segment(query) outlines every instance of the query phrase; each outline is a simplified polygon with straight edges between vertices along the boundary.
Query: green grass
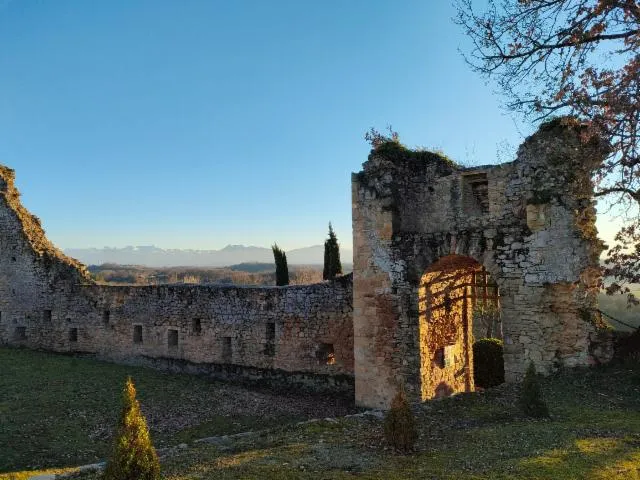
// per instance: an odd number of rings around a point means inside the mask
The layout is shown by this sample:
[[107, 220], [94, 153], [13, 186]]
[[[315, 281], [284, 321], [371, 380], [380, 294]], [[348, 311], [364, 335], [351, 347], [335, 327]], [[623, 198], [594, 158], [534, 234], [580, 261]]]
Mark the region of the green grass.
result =
[[111, 448], [111, 435], [120, 411], [121, 393], [127, 374], [134, 379], [143, 411], [147, 418], [156, 447], [166, 447], [204, 437], [245, 431], [285, 424], [319, 416], [343, 415], [354, 409], [333, 399], [296, 396], [284, 398], [271, 392], [252, 390], [194, 376], [169, 374], [150, 369], [118, 365], [87, 359], [19, 349], [0, 348], [0, 473], [80, 465], [104, 460]]
[[[517, 409], [518, 386], [504, 385], [481, 393], [461, 395], [420, 405], [415, 410], [420, 435], [416, 452], [410, 455], [396, 455], [382, 441], [382, 421], [370, 416], [317, 422], [301, 425], [273, 421], [249, 415], [225, 417], [228, 423], [205, 419], [198, 425], [157, 436], [158, 444], [162, 438], [176, 440], [181, 435], [196, 436], [210, 428], [231, 430], [260, 426], [273, 427], [253, 435], [236, 437], [224, 445], [190, 444], [189, 448], [175, 449], [163, 459], [163, 478], [174, 480], [199, 479], [387, 479], [391, 480], [420, 478], [461, 480], [552, 479], [640, 480], [640, 365], [620, 365], [567, 371], [543, 380], [543, 390], [552, 415], [550, 419], [537, 421], [523, 417]], [[146, 383], [146, 402], [159, 393], [151, 387], [157, 374], [165, 390], [174, 393], [192, 387], [199, 396], [203, 380], [144, 371], [138, 373], [141, 385]], [[75, 366], [63, 375], [59, 365], [52, 369], [67, 379], [60, 383], [60, 391], [74, 397], [79, 395], [68, 376], [97, 366], [75, 359]], [[57, 458], [57, 466], [65, 463], [63, 453], [72, 449], [57, 449], [57, 439], [48, 448], [48, 458]], [[32, 353], [0, 350], [0, 361], [25, 354], [33, 364]], [[69, 421], [61, 408], [59, 415], [51, 414], [52, 428]], [[98, 473], [81, 473], [76, 478], [86, 480], [98, 480]], [[46, 356], [48, 362], [73, 362], [70, 358]], [[95, 363], [101, 368], [118, 370], [127, 368]], [[8, 436], [0, 437], [0, 445], [10, 445]], [[2, 375], [3, 389], [10, 384]], [[222, 388], [205, 381], [212, 389]], [[85, 436], [85, 445], [93, 444]], [[30, 376], [42, 375], [31, 370]], [[0, 457], [7, 455], [2, 448]], [[141, 398], [145, 389], [139, 389]], [[0, 436], [6, 435], [3, 427]]]
[[[300, 426], [287, 426], [250, 437], [239, 438], [225, 448], [196, 444], [165, 459], [163, 463], [163, 478], [174, 480], [199, 479], [385, 479], [392, 480], [420, 478], [462, 480], [551, 479], [640, 480], [640, 367], [609, 366], [564, 372], [542, 382], [551, 413], [551, 419], [538, 421], [523, 417], [515, 407], [518, 391], [517, 386], [505, 385], [481, 394], [462, 395], [421, 405], [415, 409], [420, 435], [416, 452], [410, 455], [396, 455], [383, 444], [381, 421], [371, 417], [342, 419], [335, 423], [323, 421]], [[84, 480], [100, 478], [94, 474], [80, 477]]]

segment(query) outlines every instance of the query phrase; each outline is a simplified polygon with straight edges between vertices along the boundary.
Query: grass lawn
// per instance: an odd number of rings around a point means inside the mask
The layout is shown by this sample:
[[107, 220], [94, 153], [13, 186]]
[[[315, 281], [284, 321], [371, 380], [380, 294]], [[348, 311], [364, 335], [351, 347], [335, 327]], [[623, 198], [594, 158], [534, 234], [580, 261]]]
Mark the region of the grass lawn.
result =
[[[260, 426], [268, 428], [254, 435], [242, 436], [215, 445], [190, 443], [188, 448], [176, 448], [162, 459], [163, 478], [176, 480], [193, 479], [416, 479], [488, 480], [493, 479], [640, 479], [640, 365], [626, 365], [567, 371], [543, 380], [543, 389], [553, 417], [547, 420], [532, 420], [522, 417], [517, 409], [518, 386], [506, 385], [481, 393], [461, 395], [420, 405], [415, 408], [420, 436], [416, 452], [410, 455], [396, 455], [383, 443], [381, 420], [371, 415], [297, 425], [289, 423], [276, 426], [268, 421], [251, 426], [253, 431]], [[187, 377], [164, 376], [154, 373], [165, 380], [165, 390], [176, 392], [189, 387], [181, 382], [204, 381]], [[51, 424], [81, 427], [80, 419], [66, 420], [62, 408], [59, 415], [51, 415]], [[145, 385], [140, 375], [140, 396], [149, 403], [152, 382]], [[167, 443], [176, 435], [155, 435], [156, 444]], [[56, 458], [63, 450], [49, 447], [48, 458]], [[77, 479], [99, 479], [99, 474], [83, 473]], [[96, 443], [84, 435], [84, 444], [87, 449]], [[74, 362], [68, 357], [46, 357], [57, 361]], [[28, 355], [24, 352], [1, 351], [5, 355]], [[69, 464], [63, 456], [51, 465]], [[7, 445], [7, 439], [2, 428], [0, 444]], [[101, 368], [118, 369], [125, 368], [98, 364]], [[23, 458], [19, 448], [13, 458]], [[3, 409], [3, 427], [7, 417]], [[27, 441], [21, 448], [30, 448]]]
[[0, 348], [0, 480], [3, 472], [11, 472], [64, 467], [97, 462], [105, 458], [111, 448], [111, 436], [121, 409], [121, 392], [127, 375], [131, 375], [135, 381], [140, 402], [149, 424], [156, 447], [169, 446], [207, 436], [239, 432], [295, 422], [311, 418], [344, 415], [355, 410], [346, 400], [298, 395], [285, 397], [268, 391], [252, 390], [195, 376], [167, 374], [151, 369], [110, 364], [89, 359], [18, 349]]

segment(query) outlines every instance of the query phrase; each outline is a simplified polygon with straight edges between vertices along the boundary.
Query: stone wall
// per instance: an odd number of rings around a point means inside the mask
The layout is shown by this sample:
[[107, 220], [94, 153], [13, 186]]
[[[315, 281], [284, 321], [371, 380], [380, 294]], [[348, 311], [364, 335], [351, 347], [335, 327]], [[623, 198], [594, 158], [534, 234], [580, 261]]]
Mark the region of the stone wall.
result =
[[545, 374], [560, 366], [586, 365], [606, 359], [595, 357], [593, 346], [597, 341], [596, 287], [599, 273], [598, 259], [602, 246], [596, 235], [591, 170], [604, 156], [608, 149], [598, 138], [590, 137], [582, 126], [566, 118], [545, 125], [523, 143], [514, 162], [496, 166], [465, 169], [434, 153], [411, 151], [392, 141], [374, 148], [362, 171], [352, 176], [354, 255], [354, 334], [356, 402], [371, 407], [386, 407], [401, 383], [415, 401], [430, 397], [420, 373], [425, 371], [424, 342], [420, 335], [420, 290], [423, 274], [441, 258], [451, 254], [467, 257], [483, 265], [499, 285], [505, 347], [505, 371], [508, 382], [520, 379], [531, 360]]
[[118, 362], [146, 364], [159, 367], [205, 373], [224, 378], [274, 381], [279, 384], [287, 383], [287, 377], [296, 385], [314, 389], [349, 390], [353, 374], [352, 285], [351, 276], [316, 285], [277, 287], [155, 286], [135, 287], [95, 285], [82, 265], [59, 252], [46, 238], [37, 219], [28, 213], [20, 204], [11, 169], [1, 168], [0, 176], [0, 343], [59, 352], [87, 353]]
[[597, 238], [591, 171], [607, 153], [607, 147], [575, 121], [560, 119], [547, 124], [523, 143], [514, 162], [496, 166], [462, 168], [438, 154], [409, 150], [394, 141], [376, 146], [360, 173], [352, 175], [354, 275], [318, 285], [264, 288], [188, 286], [110, 287], [93, 284], [83, 265], [63, 255], [46, 238], [37, 218], [23, 208], [13, 182], [13, 171], [0, 166], [0, 343], [55, 351], [86, 353], [117, 361], [239, 379], [347, 391], [355, 378], [356, 403], [371, 407], [386, 407], [402, 384], [413, 401], [473, 389], [469, 286], [473, 273], [484, 267], [499, 287], [507, 381], [519, 380], [531, 360], [543, 374], [559, 367], [585, 365], [607, 360], [611, 351], [602, 340], [596, 308], [601, 243]]

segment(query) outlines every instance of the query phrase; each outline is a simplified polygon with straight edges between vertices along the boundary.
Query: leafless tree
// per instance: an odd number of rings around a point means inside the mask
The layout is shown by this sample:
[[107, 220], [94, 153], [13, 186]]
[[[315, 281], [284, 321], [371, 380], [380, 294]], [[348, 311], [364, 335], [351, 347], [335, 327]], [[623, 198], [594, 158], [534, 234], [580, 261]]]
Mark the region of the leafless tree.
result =
[[601, 197], [613, 207], [613, 211], [624, 216], [626, 223], [616, 237], [616, 245], [607, 252], [605, 275], [616, 277], [616, 282], [608, 288], [608, 292], [628, 292], [625, 283], [640, 283], [640, 219], [638, 207], [640, 202], [640, 7], [638, 0], [489, 0], [480, 11], [475, 9], [472, 0], [456, 0], [457, 20], [473, 43], [471, 50], [464, 55], [473, 69], [488, 79], [494, 80], [504, 94], [506, 108], [523, 114], [528, 121], [540, 122], [555, 116], [570, 114], [585, 122], [592, 131], [608, 139], [612, 151], [595, 173], [596, 196]]

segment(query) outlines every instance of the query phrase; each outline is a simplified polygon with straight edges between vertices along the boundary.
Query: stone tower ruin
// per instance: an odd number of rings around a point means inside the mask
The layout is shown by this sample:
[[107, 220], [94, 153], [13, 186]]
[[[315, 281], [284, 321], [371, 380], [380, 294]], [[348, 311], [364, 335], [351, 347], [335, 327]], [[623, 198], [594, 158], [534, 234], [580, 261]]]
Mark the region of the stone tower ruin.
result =
[[352, 175], [354, 268], [353, 303], [355, 396], [358, 404], [371, 407], [387, 407], [401, 383], [415, 402], [473, 389], [472, 332], [473, 274], [484, 269], [499, 287], [504, 347], [504, 363], [507, 382], [520, 379], [530, 361], [544, 374], [558, 367], [588, 365], [604, 359], [597, 351], [600, 318], [597, 309], [597, 290], [602, 243], [597, 239], [591, 170], [606, 156], [607, 146], [572, 119], [559, 119], [544, 125], [523, 143], [514, 162], [494, 166], [462, 168], [439, 154], [409, 150], [394, 141], [384, 142], [373, 149], [361, 172]]
[[118, 286], [95, 284], [82, 264], [64, 255], [47, 239], [38, 219], [22, 206], [11, 169], [0, 166], [0, 344], [95, 356], [107, 360], [291, 388], [353, 394], [358, 405], [385, 408], [401, 384], [414, 402], [473, 390], [473, 307], [478, 305], [478, 291], [494, 291], [493, 301], [500, 305], [506, 381], [519, 380], [531, 360], [545, 374], [560, 366], [579, 366], [607, 360], [608, 351], [600, 333], [596, 300], [602, 244], [597, 238], [591, 171], [607, 153], [607, 147], [574, 120], [562, 119], [547, 124], [522, 144], [514, 163], [465, 169], [438, 154], [409, 150], [393, 140], [378, 145], [352, 180], [354, 253], [354, 275], [314, 285], [279, 287], [250, 287], [206, 285]]

